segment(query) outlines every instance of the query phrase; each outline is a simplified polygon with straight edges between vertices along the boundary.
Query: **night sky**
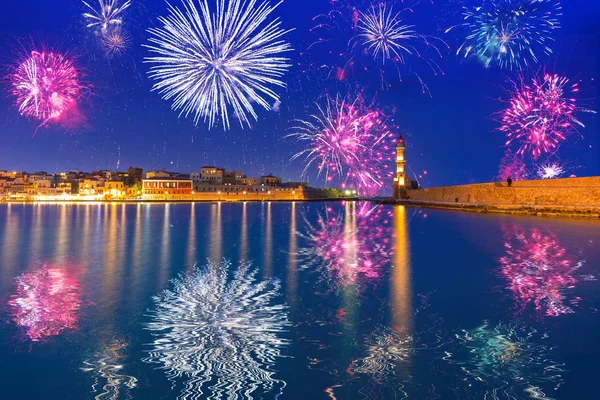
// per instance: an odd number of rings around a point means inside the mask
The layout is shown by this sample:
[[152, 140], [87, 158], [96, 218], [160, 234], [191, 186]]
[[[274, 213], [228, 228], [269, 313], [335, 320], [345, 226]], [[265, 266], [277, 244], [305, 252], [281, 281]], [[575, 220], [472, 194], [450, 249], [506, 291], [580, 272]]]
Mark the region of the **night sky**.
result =
[[[341, 82], [324, 78], [312, 67], [327, 60], [320, 51], [306, 51], [316, 36], [309, 31], [314, 25], [313, 17], [332, 8], [328, 0], [287, 0], [274, 12], [281, 17], [284, 29], [295, 28], [287, 37], [295, 50], [290, 56], [294, 65], [284, 79], [289, 87], [281, 92], [280, 112], [258, 109], [259, 119], [251, 129], [240, 129], [233, 119], [231, 131], [224, 132], [219, 126], [210, 130], [201, 122], [195, 127], [192, 118], [180, 118], [152, 87], [144, 59], [150, 53], [142, 45], [148, 42], [147, 28], [159, 25], [156, 17], [166, 14], [167, 4], [162, 0], [134, 0], [124, 15], [124, 27], [132, 37], [127, 53], [119, 57], [107, 57], [83, 19], [84, 5], [78, 0], [24, 0], [3, 2], [0, 14], [0, 65], [4, 74], [17, 59], [15, 55], [20, 37], [26, 42], [43, 43], [74, 55], [91, 89], [81, 108], [87, 119], [85, 125], [71, 132], [55, 127], [40, 129], [33, 138], [37, 123], [21, 116], [13, 103], [8, 82], [3, 80], [0, 101], [0, 169], [55, 172], [69, 170], [125, 169], [130, 166], [188, 172], [209, 164], [242, 171], [251, 176], [272, 173], [289, 180], [299, 180], [303, 165], [301, 160], [289, 160], [302, 146], [286, 138], [294, 119], [305, 118], [314, 110], [314, 102], [325, 93], [335, 94], [338, 89], [352, 91], [362, 90], [377, 99], [383, 108], [396, 110], [392, 120], [408, 141], [407, 161], [416, 174], [428, 173], [421, 181], [423, 186], [448, 185], [492, 180], [497, 174], [505, 140], [492, 116], [505, 106], [498, 98], [506, 98], [506, 78], [515, 78], [515, 72], [494, 67], [486, 68], [475, 59], [464, 59], [456, 55], [461, 35], [444, 33], [445, 29], [460, 22], [460, 1], [418, 2], [406, 22], [417, 25], [418, 31], [443, 38], [451, 47], [439, 64], [445, 74], [435, 76], [429, 68], [414, 64], [413, 69], [425, 80], [431, 95], [423, 93], [414, 75], [406, 74], [403, 83], [392, 81], [388, 90], [381, 90], [379, 73], [365, 74]], [[539, 69], [566, 75], [573, 81], [580, 81], [579, 103], [597, 111], [600, 50], [600, 0], [568, 0], [563, 2], [562, 28], [555, 32], [554, 55], [541, 57]], [[560, 149], [560, 159], [571, 167], [571, 173], [579, 176], [600, 175], [600, 138], [597, 114], [585, 114], [580, 117], [586, 126], [579, 136], [570, 137]], [[307, 179], [315, 186], [323, 186], [312, 169]], [[344, 45], [332, 43], [332, 51], [345, 51]], [[181, 0], [172, 0], [172, 5], [179, 5]]]

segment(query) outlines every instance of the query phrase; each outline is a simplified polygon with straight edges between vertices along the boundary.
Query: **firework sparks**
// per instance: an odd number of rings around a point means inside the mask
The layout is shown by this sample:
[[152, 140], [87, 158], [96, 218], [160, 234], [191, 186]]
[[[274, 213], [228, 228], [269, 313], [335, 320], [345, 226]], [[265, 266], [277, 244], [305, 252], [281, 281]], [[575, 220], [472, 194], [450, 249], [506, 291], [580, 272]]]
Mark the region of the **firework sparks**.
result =
[[[394, 78], [402, 81], [405, 74], [414, 75], [421, 86], [423, 93], [427, 93], [429, 89], [421, 77], [419, 65], [422, 61], [435, 75], [444, 73], [435, 60], [442, 57], [442, 50], [449, 46], [440, 38], [420, 34], [415, 30], [415, 26], [404, 23], [402, 16], [403, 12], [413, 10], [409, 8], [396, 11], [385, 3], [373, 5], [369, 2], [357, 0], [353, 1], [333, 2], [334, 7], [329, 13], [320, 15], [313, 19], [319, 23], [310, 30], [318, 36], [317, 40], [309, 46], [319, 58], [314, 65], [320, 70], [325, 70], [329, 77], [334, 76], [339, 80], [344, 80], [353, 75], [365, 74], [370, 76], [373, 71], [379, 71], [382, 87], [389, 87]], [[395, 77], [387, 73], [391, 70], [395, 72]], [[320, 48], [325, 51], [315, 52]], [[388, 68], [389, 64], [395, 68]], [[324, 43], [328, 46], [319, 46]]]
[[286, 87], [281, 79], [289, 67], [289, 60], [281, 55], [292, 50], [290, 45], [282, 39], [288, 31], [281, 29], [279, 18], [267, 23], [265, 22], [281, 2], [271, 7], [267, 2], [259, 3], [255, 0], [216, 0], [216, 14], [210, 11], [208, 0], [200, 0], [198, 9], [192, 0], [183, 0], [184, 10], [169, 6], [170, 16], [158, 18], [164, 27], [149, 29], [151, 45], [146, 45], [155, 56], [146, 58], [146, 62], [153, 64], [150, 70], [150, 77], [157, 80], [152, 89], [160, 92], [165, 100], [173, 100], [172, 109], [180, 111], [180, 115], [194, 114], [194, 122], [196, 126], [201, 119], [211, 127], [215, 125], [218, 118], [222, 119], [223, 129], [229, 129], [229, 108], [233, 108], [233, 114], [239, 121], [241, 126], [250, 126], [250, 117], [258, 119], [253, 102], [270, 111], [272, 102], [280, 101], [274, 87]]
[[122, 5], [119, 5], [117, 0], [98, 0], [99, 9], [95, 9], [90, 4], [85, 1], [81, 2], [91, 11], [83, 14], [84, 18], [88, 21], [87, 27], [101, 27], [102, 32], [106, 32], [110, 26], [117, 26], [122, 24], [122, 20], [121, 16], [122, 12], [128, 8], [131, 4], [130, 0], [125, 1]]
[[209, 262], [208, 266], [173, 282], [174, 287], [155, 298], [155, 308], [150, 314], [152, 321], [145, 327], [157, 335], [146, 362], [162, 364], [170, 380], [185, 376], [189, 378], [179, 399], [196, 398], [208, 389], [210, 399], [251, 397], [252, 393], [258, 390], [264, 393], [283, 388], [285, 383], [273, 378], [273, 366], [281, 351], [288, 342], [279, 336], [289, 325], [286, 307], [275, 302], [279, 292], [279, 283], [275, 281], [256, 282], [256, 272], [247, 264], [240, 265], [232, 279], [228, 280], [230, 264], [226, 262], [219, 264]]
[[545, 234], [536, 229], [528, 233], [521, 230], [515, 229], [515, 231], [507, 233], [508, 239], [505, 244], [506, 252], [505, 256], [500, 259], [501, 273], [510, 283], [509, 287], [523, 306], [534, 304], [536, 310], [543, 310], [547, 316], [556, 316], [574, 311], [565, 303], [565, 289], [572, 288], [576, 281], [573, 273], [583, 265], [582, 261], [576, 262], [568, 255], [566, 249], [562, 247], [555, 236], [551, 233]]
[[362, 43], [373, 55], [375, 59], [380, 58], [382, 63], [392, 58], [404, 63], [404, 53], [412, 54], [417, 51], [410, 44], [411, 40], [419, 37], [415, 31], [413, 25], [403, 25], [399, 13], [395, 13], [391, 7], [387, 9], [385, 4], [380, 3], [378, 7], [372, 6], [370, 10], [366, 13], [360, 12], [360, 16], [358, 22], [359, 37]]
[[306, 220], [306, 233], [301, 234], [307, 241], [309, 245], [299, 250], [298, 255], [305, 267], [315, 267], [320, 269], [328, 281], [332, 282], [334, 286], [343, 287], [356, 284], [363, 278], [370, 280], [380, 278], [382, 267], [389, 262], [391, 250], [391, 217], [390, 210], [379, 206], [373, 206], [368, 203], [359, 203], [357, 207], [347, 202], [345, 214], [334, 214], [330, 208], [323, 214], [319, 214], [316, 225]]
[[21, 115], [41, 121], [41, 126], [53, 122], [64, 122], [68, 115], [72, 115], [71, 111], [76, 111], [78, 101], [83, 90], [79, 74], [73, 60], [62, 54], [48, 51], [32, 51], [15, 69], [10, 77], [17, 106]]
[[76, 278], [59, 269], [44, 267], [32, 273], [24, 273], [16, 278], [17, 291], [15, 295], [11, 296], [9, 304], [12, 309], [12, 316], [17, 325], [25, 330], [25, 334], [33, 341], [40, 341], [51, 336], [55, 336], [68, 329], [76, 329], [78, 320], [77, 313], [81, 306], [80, 289]]
[[565, 173], [565, 169], [560, 165], [555, 162], [553, 163], [549, 163], [545, 165], [540, 166], [538, 170], [538, 176], [542, 179], [551, 179], [559, 177]]
[[128, 46], [129, 42], [129, 36], [120, 29], [112, 29], [106, 32], [101, 38], [102, 45], [103, 45], [108, 56], [117, 56], [123, 54]]
[[468, 32], [465, 40], [457, 50], [458, 55], [462, 54], [465, 58], [475, 54], [486, 66], [495, 64], [503, 68], [519, 69], [531, 66], [539, 61], [539, 54], [552, 54], [553, 31], [561, 27], [558, 19], [561, 15], [561, 7], [558, 0], [508, 0], [502, 1], [484, 0], [482, 5], [472, 8], [464, 8], [462, 24], [448, 28], [447, 32], [459, 27], [464, 29]]
[[374, 196], [393, 175], [391, 164], [393, 160], [394, 138], [386, 123], [386, 117], [383, 112], [375, 108], [367, 106], [360, 95], [350, 101], [339, 97], [333, 99], [328, 96], [325, 105], [317, 104], [318, 113], [312, 115], [310, 120], [300, 121], [292, 134], [288, 135], [305, 144], [306, 148], [293, 156], [292, 160], [304, 156], [306, 161], [303, 174], [315, 163], [318, 168], [318, 176], [324, 174], [326, 183], [329, 184], [335, 179], [340, 181], [343, 188], [353, 188], [362, 196]]
[[554, 154], [567, 136], [578, 132], [578, 128], [585, 126], [577, 117], [577, 112], [594, 112], [578, 106], [574, 96], [579, 90], [577, 83], [571, 85], [568, 79], [554, 74], [545, 74], [541, 77], [535, 77], [530, 85], [526, 85], [522, 77], [519, 84], [513, 82], [514, 90], [511, 95], [510, 104], [500, 115], [501, 126], [499, 130], [506, 133], [508, 139], [506, 143], [507, 147], [514, 142], [519, 144], [517, 154], [521, 155], [530, 153], [535, 159], [544, 153]]

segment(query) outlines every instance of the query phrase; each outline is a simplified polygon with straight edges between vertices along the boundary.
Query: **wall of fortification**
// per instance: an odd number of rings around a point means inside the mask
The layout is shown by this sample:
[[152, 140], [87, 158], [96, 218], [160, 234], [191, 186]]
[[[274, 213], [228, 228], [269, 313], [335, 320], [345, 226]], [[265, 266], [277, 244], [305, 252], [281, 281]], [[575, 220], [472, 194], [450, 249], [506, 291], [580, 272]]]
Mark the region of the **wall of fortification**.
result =
[[508, 187], [506, 182], [477, 184], [457, 186], [441, 187], [408, 191], [409, 200], [494, 204], [527, 205], [559, 205], [564, 204], [575, 205], [600, 206], [600, 177], [585, 177], [581, 178], [570, 178], [546, 180], [524, 181], [513, 182], [512, 186]]

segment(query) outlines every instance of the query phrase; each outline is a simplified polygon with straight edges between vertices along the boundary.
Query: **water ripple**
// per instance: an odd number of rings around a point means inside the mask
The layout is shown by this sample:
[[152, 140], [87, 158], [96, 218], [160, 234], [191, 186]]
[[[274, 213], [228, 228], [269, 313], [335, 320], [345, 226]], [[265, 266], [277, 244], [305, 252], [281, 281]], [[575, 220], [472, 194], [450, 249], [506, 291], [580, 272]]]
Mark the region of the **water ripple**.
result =
[[174, 385], [179, 379], [184, 378], [183, 387], [178, 399], [222, 399], [247, 399], [258, 393], [281, 392], [286, 383], [273, 377], [276, 358], [281, 357], [281, 349], [290, 343], [281, 336], [290, 325], [286, 306], [275, 301], [279, 295], [280, 283], [275, 280], [257, 281], [255, 269], [249, 264], [240, 264], [232, 278], [228, 280], [229, 262], [216, 263], [209, 261], [207, 267], [195, 269], [193, 273], [173, 280], [171, 290], [167, 290], [154, 298], [155, 307], [149, 314], [151, 320], [145, 327], [156, 335], [149, 356], [143, 361], [160, 365]]

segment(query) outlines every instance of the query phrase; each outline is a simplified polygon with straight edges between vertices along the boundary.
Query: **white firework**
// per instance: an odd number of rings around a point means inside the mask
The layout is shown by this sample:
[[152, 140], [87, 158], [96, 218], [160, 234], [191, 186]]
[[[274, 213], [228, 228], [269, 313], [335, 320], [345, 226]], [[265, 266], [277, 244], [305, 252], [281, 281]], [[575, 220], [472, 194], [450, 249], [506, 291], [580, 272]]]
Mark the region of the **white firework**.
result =
[[95, 9], [90, 4], [85, 1], [81, 1], [90, 11], [83, 14], [83, 16], [87, 19], [88, 23], [87, 27], [93, 27], [100, 26], [103, 32], [106, 32], [109, 26], [114, 26], [122, 24], [121, 13], [131, 5], [131, 1], [129, 0], [125, 1], [122, 5], [118, 5], [118, 0], [98, 0], [99, 5], [99, 9]]
[[542, 179], [551, 179], [556, 178], [560, 176], [565, 172], [564, 168], [557, 163], [550, 163], [545, 165], [540, 166], [538, 170], [538, 176]]
[[281, 79], [290, 66], [289, 61], [283, 54], [293, 49], [282, 37], [290, 31], [282, 30], [279, 18], [266, 22], [269, 17], [281, 2], [272, 6], [266, 2], [259, 3], [255, 0], [216, 0], [216, 12], [211, 12], [208, 0], [198, 0], [197, 7], [193, 0], [183, 0], [183, 10], [169, 5], [169, 16], [158, 18], [163, 27], [148, 29], [151, 37], [147, 46], [154, 55], [145, 59], [152, 65], [149, 74], [156, 82], [153, 87], [166, 100], [173, 100], [172, 109], [180, 112], [180, 116], [193, 114], [196, 126], [201, 119], [212, 128], [220, 117], [225, 130], [230, 129], [229, 116], [230, 107], [242, 127], [251, 125], [249, 117], [258, 119], [253, 102], [270, 111], [272, 103], [279, 101], [279, 96], [273, 89], [286, 87]]
[[372, 6], [367, 13], [360, 12], [357, 24], [358, 29], [360, 33], [358, 36], [363, 46], [371, 53], [376, 60], [380, 58], [383, 64], [387, 60], [394, 59], [401, 63], [405, 63], [405, 54], [411, 55], [417, 52], [413, 45], [409, 44], [411, 40], [421, 38], [414, 29], [414, 25], [404, 25], [400, 17], [400, 12], [394, 14], [393, 7], [387, 8], [385, 3], [380, 3], [378, 7]]
[[266, 393], [283, 389], [285, 383], [274, 378], [274, 364], [288, 341], [280, 337], [289, 325], [286, 306], [275, 301], [279, 294], [279, 283], [273, 280], [257, 281], [256, 272], [249, 264], [241, 264], [229, 280], [228, 275], [231, 266], [229, 262], [215, 263], [209, 262], [205, 268], [195, 270], [192, 274], [173, 280], [173, 288], [154, 298], [155, 309], [150, 312], [151, 322], [145, 326], [157, 336], [146, 362], [161, 364], [170, 380], [185, 377], [183, 392], [178, 398], [238, 399], [251, 398], [254, 392]]

